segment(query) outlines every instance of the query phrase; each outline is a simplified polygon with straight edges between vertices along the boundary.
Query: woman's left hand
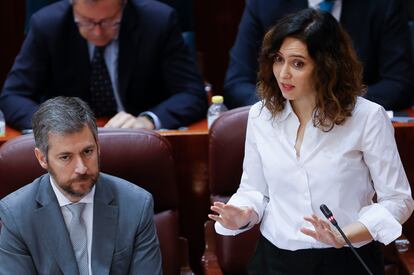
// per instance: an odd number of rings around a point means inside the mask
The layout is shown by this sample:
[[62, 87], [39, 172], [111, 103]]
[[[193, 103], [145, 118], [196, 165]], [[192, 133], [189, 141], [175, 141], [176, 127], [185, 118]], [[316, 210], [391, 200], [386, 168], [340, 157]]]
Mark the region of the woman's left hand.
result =
[[340, 248], [344, 246], [345, 242], [343, 238], [337, 230], [333, 230], [328, 222], [314, 215], [310, 216], [307, 216], [303, 218], [314, 226], [315, 230], [311, 230], [307, 228], [300, 228], [301, 232], [321, 242], [332, 246], [336, 248]]

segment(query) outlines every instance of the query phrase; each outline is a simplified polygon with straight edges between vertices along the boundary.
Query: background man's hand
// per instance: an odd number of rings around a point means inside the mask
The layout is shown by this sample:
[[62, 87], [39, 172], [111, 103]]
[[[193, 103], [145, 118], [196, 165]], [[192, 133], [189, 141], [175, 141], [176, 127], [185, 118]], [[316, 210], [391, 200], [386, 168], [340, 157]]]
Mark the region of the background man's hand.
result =
[[121, 111], [109, 120], [104, 127], [109, 128], [118, 128], [139, 129], [147, 129], [151, 130], [155, 128], [154, 124], [150, 121], [147, 117], [143, 116], [136, 117], [128, 113]]

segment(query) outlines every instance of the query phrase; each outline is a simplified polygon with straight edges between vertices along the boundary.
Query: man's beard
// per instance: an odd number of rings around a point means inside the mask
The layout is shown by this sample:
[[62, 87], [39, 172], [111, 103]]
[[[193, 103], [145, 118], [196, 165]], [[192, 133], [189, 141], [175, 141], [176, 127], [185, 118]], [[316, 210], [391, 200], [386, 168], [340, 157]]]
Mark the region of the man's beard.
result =
[[[91, 175], [86, 174], [77, 176], [75, 179], [72, 179], [68, 181], [63, 183], [58, 181], [59, 179], [54, 171], [50, 166], [48, 170], [48, 171], [50, 175], [51, 175], [58, 186], [64, 191], [71, 196], [78, 198], [82, 198], [83, 197], [91, 191], [94, 185], [95, 185], [99, 175], [99, 173], [98, 173]], [[92, 184], [91, 185], [85, 192], [78, 192], [72, 189], [72, 183], [80, 181], [84, 181], [89, 179], [90, 180]]]

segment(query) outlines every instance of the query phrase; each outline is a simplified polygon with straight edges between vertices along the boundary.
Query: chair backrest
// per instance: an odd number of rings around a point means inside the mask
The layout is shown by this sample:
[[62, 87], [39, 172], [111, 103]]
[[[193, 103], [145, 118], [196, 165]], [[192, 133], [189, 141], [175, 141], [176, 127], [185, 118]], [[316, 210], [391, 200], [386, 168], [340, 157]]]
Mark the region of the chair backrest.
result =
[[209, 183], [211, 198], [215, 201], [227, 201], [230, 197], [237, 189], [240, 183], [240, 179], [242, 174], [242, 166], [244, 155], [244, 148], [248, 114], [250, 107], [248, 106], [234, 109], [224, 113], [213, 123], [209, 132]]
[[[138, 184], [153, 195], [154, 201], [155, 221], [163, 258], [163, 274], [179, 274], [180, 267], [179, 238], [179, 230], [177, 209], [178, 205], [178, 197], [175, 179], [175, 170], [171, 147], [167, 140], [155, 132], [144, 130], [99, 129], [99, 140], [101, 155], [101, 171], [117, 176]], [[5, 143], [0, 149], [0, 198], [14, 191], [46, 172], [38, 164], [33, 151], [35, 146], [32, 134], [15, 138]]]
[[[235, 193], [240, 183], [240, 179], [242, 174], [242, 167], [244, 155], [244, 149], [248, 114], [250, 106], [234, 109], [223, 114], [212, 124], [209, 134], [209, 175], [210, 197], [211, 203], [218, 201], [227, 202], [231, 195]], [[215, 233], [215, 250], [220, 267], [224, 274], [245, 274], [247, 263], [254, 251], [256, 243], [259, 237], [259, 227], [257, 227], [236, 236], [223, 236]]]

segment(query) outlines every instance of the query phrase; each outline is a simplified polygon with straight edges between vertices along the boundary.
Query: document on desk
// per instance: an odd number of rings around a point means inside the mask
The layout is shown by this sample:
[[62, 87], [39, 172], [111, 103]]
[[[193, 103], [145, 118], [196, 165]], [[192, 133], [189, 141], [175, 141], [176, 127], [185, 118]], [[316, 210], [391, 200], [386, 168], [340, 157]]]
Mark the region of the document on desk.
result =
[[392, 117], [391, 120], [393, 122], [405, 123], [414, 122], [414, 117]]
[[407, 113], [403, 112], [399, 113], [398, 112], [396, 117], [393, 111], [387, 111], [387, 113], [392, 122], [406, 123], [413, 122], [414, 122], [414, 117], [407, 116]]

